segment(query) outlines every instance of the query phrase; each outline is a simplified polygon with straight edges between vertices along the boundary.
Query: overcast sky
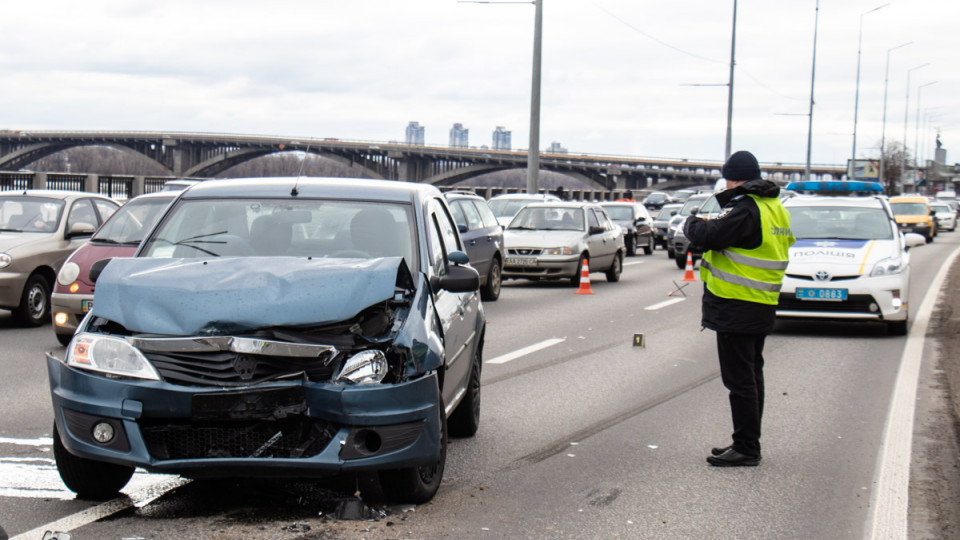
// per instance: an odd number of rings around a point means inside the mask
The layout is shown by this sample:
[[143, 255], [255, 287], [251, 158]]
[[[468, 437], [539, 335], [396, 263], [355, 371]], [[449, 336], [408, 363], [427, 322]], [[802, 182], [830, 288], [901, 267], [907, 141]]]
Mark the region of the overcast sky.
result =
[[[408, 121], [424, 125], [426, 144], [446, 145], [454, 122], [468, 127], [470, 146], [490, 145], [497, 125], [511, 130], [514, 150], [529, 145], [534, 11], [533, 3], [470, 3], [454, 0], [291, 0], [280, 4], [245, 0], [167, 0], [160, 2], [125, 0], [35, 0], [4, 4], [4, 34], [0, 44], [0, 129], [126, 130], [226, 133], [402, 142]], [[728, 82], [733, 11], [733, 0], [544, 0], [540, 148], [559, 142], [572, 153], [723, 160], [727, 118], [727, 86]], [[887, 144], [903, 141], [922, 158], [932, 158], [937, 129], [952, 164], [960, 151], [960, 111], [957, 107], [960, 5], [956, 0], [898, 0], [862, 17], [885, 0], [822, 0], [819, 7], [811, 161], [816, 164], [844, 164], [852, 153], [859, 26], [863, 20], [857, 157], [877, 156], [883, 133]], [[732, 147], [753, 151], [762, 162], [806, 162], [816, 0], [739, 0], [737, 18]]]

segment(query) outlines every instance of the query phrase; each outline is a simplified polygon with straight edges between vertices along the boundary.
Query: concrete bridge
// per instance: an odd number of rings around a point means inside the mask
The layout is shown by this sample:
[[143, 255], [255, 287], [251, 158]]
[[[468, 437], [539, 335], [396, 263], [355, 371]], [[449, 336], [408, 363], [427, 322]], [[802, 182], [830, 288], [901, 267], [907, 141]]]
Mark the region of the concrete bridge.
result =
[[[83, 146], [107, 146], [146, 157], [164, 167], [172, 178], [209, 178], [237, 164], [266, 155], [284, 152], [306, 152], [335, 161], [360, 172], [365, 177], [429, 183], [440, 186], [469, 185], [469, 180], [483, 174], [505, 170], [527, 168], [526, 150], [517, 151], [413, 145], [390, 142], [353, 141], [330, 138], [296, 138], [277, 136], [158, 132], [58, 131], [22, 131], [0, 130], [0, 171], [21, 171], [37, 160], [63, 150]], [[540, 152], [540, 169], [558, 173], [574, 178], [597, 190], [675, 189], [684, 186], [711, 184], [719, 177], [722, 162]], [[804, 173], [805, 164], [762, 163], [761, 168], [767, 178], [777, 181], [800, 179]], [[817, 165], [810, 168], [813, 179], [840, 179], [845, 173], [845, 166]], [[144, 191], [152, 191], [149, 179], [144, 179]], [[132, 186], [133, 194], [143, 193]], [[95, 181], [84, 177], [83, 183]]]

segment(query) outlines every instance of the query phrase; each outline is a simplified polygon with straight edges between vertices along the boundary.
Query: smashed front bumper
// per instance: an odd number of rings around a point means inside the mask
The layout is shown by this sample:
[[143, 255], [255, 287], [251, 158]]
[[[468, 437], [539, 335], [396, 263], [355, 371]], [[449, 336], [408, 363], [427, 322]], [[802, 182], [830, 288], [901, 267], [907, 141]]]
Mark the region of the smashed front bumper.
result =
[[[439, 457], [441, 430], [438, 383], [435, 371], [401, 384], [349, 385], [306, 381], [265, 383], [239, 388], [217, 388], [176, 385], [160, 381], [137, 381], [111, 378], [68, 367], [50, 354], [46, 357], [56, 424], [64, 446], [75, 456], [191, 477], [280, 477], [319, 478], [352, 471], [393, 469], [435, 464]], [[113, 433], [111, 440], [102, 441], [105, 430]]]

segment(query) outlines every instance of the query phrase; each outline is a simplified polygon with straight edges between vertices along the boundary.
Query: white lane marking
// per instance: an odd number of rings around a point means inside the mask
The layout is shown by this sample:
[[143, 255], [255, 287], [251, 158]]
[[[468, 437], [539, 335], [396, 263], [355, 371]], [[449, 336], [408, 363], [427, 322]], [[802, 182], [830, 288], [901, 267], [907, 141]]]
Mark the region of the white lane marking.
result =
[[645, 262], [643, 261], [632, 261], [634, 262], [623, 263], [623, 267], [635, 265], [642, 264]]
[[670, 305], [681, 302], [686, 299], [681, 297], [679, 298], [675, 298], [658, 303], [644, 308], [646, 310], [657, 310]]
[[865, 538], [876, 539], [906, 539], [908, 530], [908, 501], [911, 454], [916, 395], [925, 337], [931, 316], [947, 273], [960, 252], [958, 247], [950, 255], [935, 277], [912, 323], [901, 360], [885, 428], [877, 475], [876, 487], [873, 492], [870, 519], [868, 523], [869, 533]]
[[10, 444], [32, 446], [52, 446], [53, 442], [51, 437], [43, 437], [32, 439], [23, 439], [0, 437], [0, 444]]
[[497, 357], [486, 361], [487, 364], [502, 364], [532, 353], [563, 342], [567, 339], [565, 338], [552, 338]]
[[191, 480], [173, 476], [164, 475], [166, 479], [143, 488], [128, 495], [123, 495], [106, 502], [41, 526], [13, 537], [9, 540], [35, 540], [42, 537], [46, 531], [68, 532], [127, 509], [134, 506], [140, 507], [154, 500], [165, 493], [190, 482]]

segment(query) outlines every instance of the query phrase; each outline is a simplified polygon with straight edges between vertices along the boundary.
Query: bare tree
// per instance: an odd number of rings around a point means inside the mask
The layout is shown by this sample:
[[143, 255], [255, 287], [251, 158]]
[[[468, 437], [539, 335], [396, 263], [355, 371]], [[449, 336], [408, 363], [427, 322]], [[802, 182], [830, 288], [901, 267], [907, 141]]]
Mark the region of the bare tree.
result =
[[[891, 141], [884, 149], [882, 158], [883, 160], [883, 179], [882, 179], [884, 190], [887, 195], [896, 195], [902, 193], [903, 189], [903, 181], [905, 178], [905, 168], [911, 158], [910, 154], [905, 149], [902, 143], [898, 141]], [[874, 159], [881, 159], [879, 142], [873, 149], [874, 153]]]

